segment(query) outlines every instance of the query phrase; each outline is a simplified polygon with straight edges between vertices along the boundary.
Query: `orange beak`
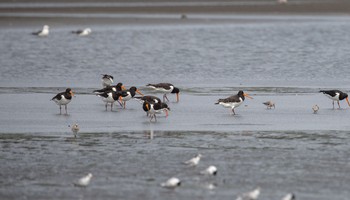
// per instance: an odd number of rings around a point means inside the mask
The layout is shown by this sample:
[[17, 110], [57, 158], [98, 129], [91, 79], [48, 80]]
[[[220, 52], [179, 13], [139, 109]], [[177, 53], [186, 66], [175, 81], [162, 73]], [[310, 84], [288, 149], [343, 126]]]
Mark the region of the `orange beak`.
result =
[[135, 91], [142, 96], [145, 96], [138, 90]]
[[146, 106], [147, 110], [151, 110], [149, 108], [149, 104], [147, 102]]
[[70, 93], [73, 97], [74, 95], [73, 91], [70, 91]]
[[121, 102], [123, 100], [122, 96], [120, 96], [119, 99]]
[[347, 96], [346, 100], [349, 106], [350, 106], [350, 103]]
[[177, 98], [176, 102], [179, 102], [179, 93], [176, 93], [176, 100]]
[[242, 95], [248, 98], [253, 99], [252, 97], [245, 93]]
[[122, 90], [126, 90], [125, 86], [121, 85], [123, 86], [121, 86]]

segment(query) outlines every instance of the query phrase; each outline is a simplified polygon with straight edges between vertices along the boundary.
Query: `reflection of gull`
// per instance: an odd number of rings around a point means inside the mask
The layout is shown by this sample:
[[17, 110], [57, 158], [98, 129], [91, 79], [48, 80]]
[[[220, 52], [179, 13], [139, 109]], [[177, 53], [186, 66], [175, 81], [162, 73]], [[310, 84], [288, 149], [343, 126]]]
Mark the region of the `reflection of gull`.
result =
[[91, 178], [94, 176], [90, 173], [85, 176], [81, 178], [76, 182], [73, 184], [76, 186], [84, 187], [88, 186], [91, 180]]
[[74, 135], [74, 137], [76, 137], [80, 129], [78, 124], [76, 123], [73, 125], [68, 127], [71, 127], [71, 129]]
[[48, 25], [44, 25], [42, 29], [42, 30], [32, 33], [33, 35], [42, 36], [48, 36], [49, 34], [49, 26]]
[[256, 188], [255, 190], [248, 192], [244, 193], [237, 198], [236, 200], [256, 200], [260, 194], [260, 187]]
[[175, 177], [173, 177], [169, 179], [165, 182], [163, 183], [161, 183], [162, 188], [163, 187], [170, 188], [174, 188], [181, 185], [181, 181], [177, 178]]
[[286, 0], [278, 0], [276, 1], [280, 4], [287, 4], [289, 2]]
[[184, 162], [186, 164], [190, 166], [194, 166], [198, 165], [199, 162], [202, 156], [203, 155], [199, 154], [197, 155], [191, 159]]
[[318, 105], [314, 105], [312, 108], [314, 112], [314, 114], [318, 114], [317, 113], [319, 109], [319, 106]]
[[296, 198], [294, 194], [292, 193], [288, 193], [287, 195], [282, 198], [282, 200], [295, 200]]
[[209, 167], [202, 171], [201, 170], [201, 174], [208, 175], [216, 175], [217, 173], [217, 168], [214, 166], [209, 166]]
[[91, 33], [91, 29], [90, 28], [86, 28], [82, 30], [72, 31], [72, 33], [74, 33], [80, 36], [85, 36], [90, 34]]

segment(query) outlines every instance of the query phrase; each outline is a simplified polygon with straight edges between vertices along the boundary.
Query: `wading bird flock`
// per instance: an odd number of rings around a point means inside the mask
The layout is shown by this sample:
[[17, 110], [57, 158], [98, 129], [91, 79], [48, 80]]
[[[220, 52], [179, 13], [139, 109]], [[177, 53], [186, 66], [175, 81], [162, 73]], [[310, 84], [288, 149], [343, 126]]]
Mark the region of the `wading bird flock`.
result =
[[[150, 122], [154, 119], [155, 123], [157, 119], [156, 115], [165, 112], [167, 118], [170, 108], [167, 103], [169, 100], [166, 94], [176, 94], [176, 102], [179, 102], [179, 97], [180, 89], [169, 83], [147, 84], [146, 86], [163, 94], [163, 102], [159, 97], [148, 95], [143, 95], [134, 85], [128, 89], [125, 88], [121, 82], [116, 85], [112, 85], [114, 81], [113, 76], [106, 74], [102, 74], [102, 84], [103, 88], [98, 90], [92, 91], [105, 102], [105, 109], [108, 110], [108, 106], [110, 103], [110, 109], [113, 110], [113, 105], [117, 102], [121, 107], [126, 108], [126, 102], [132, 99], [139, 100], [142, 104], [142, 108], [150, 118]], [[246, 97], [252, 99], [254, 99], [240, 89], [237, 94], [219, 100], [214, 104], [220, 105], [231, 110], [234, 116], [236, 114], [234, 109], [240, 106], [244, 101]], [[62, 113], [62, 106], [65, 106], [65, 114], [68, 114], [67, 108], [67, 104], [70, 103], [74, 94], [71, 88], [67, 88], [65, 92], [59, 93], [50, 100], [54, 101], [59, 107], [61, 115]], [[335, 109], [334, 104], [335, 100], [337, 103], [340, 109], [340, 101], [345, 99], [350, 107], [350, 104], [347, 94], [339, 90], [322, 90], [320, 91], [332, 100], [333, 109]], [[263, 103], [269, 109], [275, 108], [275, 103], [271, 101], [263, 102]], [[314, 105], [312, 108], [315, 115], [319, 109], [319, 105]], [[135, 96], [137, 92], [140, 96]]]

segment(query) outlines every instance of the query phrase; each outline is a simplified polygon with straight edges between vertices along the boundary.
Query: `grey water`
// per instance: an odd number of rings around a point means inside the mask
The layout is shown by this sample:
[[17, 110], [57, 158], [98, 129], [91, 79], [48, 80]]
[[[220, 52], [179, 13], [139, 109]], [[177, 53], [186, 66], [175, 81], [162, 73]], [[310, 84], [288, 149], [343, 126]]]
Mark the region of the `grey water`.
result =
[[[51, 27], [50, 35], [43, 39], [29, 34], [42, 27], [17, 27], [0, 29], [0, 160], [0, 199], [221, 199], [235, 199], [239, 194], [260, 186], [262, 190], [260, 199], [281, 199], [284, 194], [294, 192], [298, 199], [348, 199], [349, 169], [349, 106], [344, 102], [340, 103], [342, 109], [332, 109], [332, 101], [318, 92], [321, 89], [340, 89], [348, 93], [350, 84], [349, 79], [350, 25], [348, 16], [315, 16], [281, 17], [277, 15], [247, 23], [130, 25], [96, 24], [91, 26], [93, 33], [87, 37], [79, 37], [69, 32], [81, 27], [59, 25]], [[160, 95], [146, 88], [146, 83], [170, 82], [180, 88], [180, 102], [175, 103], [175, 95], [169, 95], [170, 116], [158, 115], [158, 122], [150, 122], [138, 101], [132, 99], [123, 110], [117, 103], [113, 111], [106, 111], [103, 102], [91, 92], [101, 86], [101, 74], [113, 74], [116, 82], [122, 82], [127, 87], [136, 86], [145, 94]], [[216, 100], [234, 94], [241, 89], [250, 94], [254, 99], [247, 99], [236, 111], [237, 115], [231, 115], [230, 110], [214, 104]], [[63, 91], [67, 87], [72, 87], [76, 95], [68, 106], [68, 115], [59, 115], [59, 108], [50, 99], [57, 93]], [[161, 188], [160, 183], [173, 176], [182, 179], [182, 185], [174, 190]], [[89, 172], [95, 175], [87, 188], [75, 188], [72, 183]], [[199, 166], [192, 168], [181, 163], [198, 153], [204, 154]], [[220, 171], [217, 176], [203, 176], [198, 173], [209, 165], [216, 165]], [[74, 138], [68, 126], [78, 122], [81, 128], [78, 138]], [[268, 100], [276, 101], [276, 109], [266, 109], [262, 103]], [[311, 107], [316, 104], [320, 106], [319, 112], [314, 115]], [[216, 189], [208, 189], [207, 184], [214, 184]]]

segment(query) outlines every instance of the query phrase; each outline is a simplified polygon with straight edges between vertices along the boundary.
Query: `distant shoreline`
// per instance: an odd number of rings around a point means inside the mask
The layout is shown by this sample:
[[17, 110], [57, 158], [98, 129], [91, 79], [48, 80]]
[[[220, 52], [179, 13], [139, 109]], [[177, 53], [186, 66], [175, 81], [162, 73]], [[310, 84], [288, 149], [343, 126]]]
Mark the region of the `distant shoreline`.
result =
[[[32, 3], [24, 2], [23, 3], [7, 1], [0, 1], [0, 26], [10, 27], [13, 26], [30, 26], [48, 23], [56, 25], [83, 24], [149, 24], [168, 24], [179, 23], [183, 24], [190, 23], [216, 23], [220, 22], [225, 23], [245, 23], [255, 20], [219, 19], [215, 18], [201, 19], [186, 18], [188, 15], [207, 14], [208, 16], [217, 14], [228, 15], [254, 14], [255, 15], [350, 15], [350, 2], [342, 0], [307, 1], [294, 1], [290, 0], [287, 4], [280, 4], [273, 0], [259, 1], [250, 0], [244, 1], [233, 0], [229, 1], [216, 1], [206, 0], [198, 1], [198, 6], [196, 5], [197, 1], [156, 1], [140, 1], [136, 0], [132, 1], [106, 1], [102, 3], [96, 3], [84, 0], [72, 2], [45, 1], [32, 1]], [[120, 17], [93, 17], [97, 14], [112, 15], [118, 14], [125, 15]], [[152, 18], [135, 17], [132, 15], [160, 15]], [[179, 17], [167, 18], [162, 18], [164, 14], [172, 15]], [[75, 14], [83, 15], [79, 17], [71, 16]], [[59, 15], [59, 17], [54, 16]]]

